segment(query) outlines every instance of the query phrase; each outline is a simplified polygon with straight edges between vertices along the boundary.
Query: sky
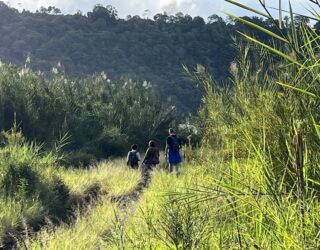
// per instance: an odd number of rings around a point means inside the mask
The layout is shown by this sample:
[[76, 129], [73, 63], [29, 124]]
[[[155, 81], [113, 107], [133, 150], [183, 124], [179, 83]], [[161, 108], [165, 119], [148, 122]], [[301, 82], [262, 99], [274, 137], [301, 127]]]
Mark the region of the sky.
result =
[[[103, 6], [110, 5], [114, 6], [118, 11], [119, 17], [123, 18], [129, 15], [137, 15], [144, 17], [152, 18], [155, 14], [164, 12], [165, 11], [169, 14], [174, 14], [178, 12], [182, 12], [185, 14], [189, 14], [192, 16], [201, 16], [205, 18], [213, 14], [222, 15], [220, 11], [223, 10], [238, 15], [248, 15], [248, 13], [235, 6], [232, 5], [222, 0], [1, 0], [9, 5], [20, 10], [25, 9], [32, 11], [35, 11], [41, 7], [55, 6], [61, 10], [63, 14], [75, 14], [79, 9], [82, 13], [86, 13], [92, 10], [95, 4], [102, 4]], [[295, 12], [305, 14], [309, 13], [305, 9], [309, 9], [310, 1], [306, 0], [291, 0]], [[256, 8], [260, 6], [258, 0], [234, 0], [251, 7]], [[264, 0], [268, 6], [274, 7], [278, 7], [278, 0]], [[282, 0], [283, 9], [288, 9], [288, 0]]]

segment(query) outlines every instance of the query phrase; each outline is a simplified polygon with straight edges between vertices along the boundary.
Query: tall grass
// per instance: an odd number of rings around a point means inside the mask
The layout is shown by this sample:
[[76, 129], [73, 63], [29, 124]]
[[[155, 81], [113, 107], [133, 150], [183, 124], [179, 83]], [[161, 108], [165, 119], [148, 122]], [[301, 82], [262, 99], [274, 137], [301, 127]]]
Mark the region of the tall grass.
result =
[[106, 193], [111, 195], [118, 196], [128, 193], [134, 189], [138, 184], [141, 180], [141, 176], [140, 172], [128, 168], [125, 164], [125, 162], [122, 158], [117, 160], [102, 162], [98, 164], [94, 165], [87, 169], [62, 169], [59, 171], [59, 175], [64, 182], [68, 187], [73, 194], [81, 194], [92, 185], [96, 184], [100, 186], [103, 193]]
[[101, 185], [102, 191], [107, 192], [99, 200], [88, 209], [86, 213], [79, 213], [75, 222], [70, 225], [64, 224], [57, 227], [50, 225], [44, 228], [34, 237], [27, 238], [24, 242], [21, 242], [21, 247], [25, 246], [29, 249], [102, 249], [108, 249], [108, 244], [104, 239], [112, 233], [117, 224], [117, 215], [123, 213], [117, 204], [112, 204], [110, 200], [110, 196], [118, 196], [128, 194], [134, 189], [141, 180], [141, 176], [139, 172], [131, 169], [123, 165], [124, 160], [116, 160], [113, 162], [105, 162], [86, 170], [68, 170], [61, 173], [62, 178], [70, 188], [73, 194], [77, 194], [82, 192], [93, 184], [97, 184]]
[[319, 67], [317, 53], [319, 46], [319, 37], [311, 27], [301, 19], [294, 18], [292, 9], [289, 3], [290, 22], [284, 27], [282, 22], [272, 17], [264, 1], [259, 1], [266, 12], [262, 13], [237, 2], [226, 1], [270, 19], [272, 26], [277, 28], [278, 32], [274, 33], [246, 20], [230, 15], [233, 19], [255, 28], [269, 36], [273, 40], [268, 44], [246, 34], [239, 32], [244, 40], [236, 40], [241, 55], [231, 64], [232, 87], [217, 87], [209, 74], [202, 72], [191, 74], [194, 80], [202, 82], [206, 92], [204, 109], [200, 112], [206, 124], [206, 133], [204, 145], [218, 151], [224, 160], [225, 170], [221, 169], [211, 177], [213, 184], [200, 187], [195, 193], [205, 194], [208, 199], [222, 198], [227, 205], [215, 211], [219, 216], [227, 216], [231, 228], [225, 231], [228, 235], [234, 230], [234, 243], [241, 248], [294, 249], [319, 248], [318, 212], [319, 166], [319, 138], [317, 121], [320, 119], [318, 110], [319, 102]]
[[103, 240], [104, 235], [107, 234], [112, 227], [114, 219], [114, 212], [117, 208], [106, 199], [105, 199], [97, 206], [92, 208], [84, 215], [78, 216], [76, 222], [70, 226], [66, 225], [61, 225], [57, 228], [51, 227], [45, 228], [34, 238], [27, 238], [23, 243], [22, 241], [20, 247], [26, 246], [27, 249], [100, 249], [104, 248], [107, 249]]
[[[246, 34], [239, 33], [243, 39], [236, 38], [235, 42], [239, 50], [239, 56], [231, 65], [232, 83], [228, 86], [218, 86], [210, 75], [201, 68], [196, 72], [189, 72], [190, 76], [204, 87], [206, 93], [200, 116], [204, 125], [203, 146], [194, 154], [200, 159], [192, 158], [192, 163], [184, 163], [183, 174], [178, 178], [161, 170], [154, 170], [151, 184], [139, 202], [123, 215], [121, 209], [111, 208], [108, 202], [102, 200], [101, 211], [99, 206], [77, 221], [74, 226], [67, 226], [42, 232], [36, 240], [32, 240], [28, 243], [31, 248], [57, 248], [59, 243], [68, 248], [145, 249], [316, 249], [320, 248], [319, 181], [320, 166], [319, 162], [320, 116], [318, 111], [320, 91], [319, 84], [319, 35], [301, 19], [295, 19], [289, 4], [290, 21], [285, 24], [271, 16], [263, 0], [260, 2], [265, 12], [258, 11], [233, 1], [226, 1], [261, 15], [269, 19], [272, 27], [278, 29], [277, 34], [241, 18], [229, 15], [233, 18], [259, 30], [272, 38], [268, 44]], [[108, 164], [89, 170], [68, 170], [59, 174], [75, 193], [83, 188], [78, 183], [83, 183], [84, 188], [94, 182], [101, 183], [105, 190], [115, 194], [122, 194], [132, 189], [139, 177], [135, 171], [121, 172], [126, 168], [116, 169]], [[98, 213], [103, 213], [108, 218], [106, 223], [100, 222]], [[101, 177], [104, 171], [108, 171], [107, 178]]]
[[[34, 218], [40, 215], [38, 214], [43, 212], [40, 204], [36, 199], [22, 200], [11, 198], [6, 198], [0, 195], [0, 203], [1, 207], [0, 212], [0, 235], [1, 239], [9, 230], [13, 231], [18, 226], [22, 225], [25, 219]], [[0, 245], [1, 247], [1, 240]]]
[[[120, 243], [128, 248], [147, 249], [151, 248], [174, 249], [318, 249], [320, 231], [318, 227], [320, 221], [318, 196], [319, 186], [319, 111], [319, 35], [301, 18], [295, 18], [291, 6], [288, 6], [290, 17], [286, 25], [272, 16], [264, 1], [260, 1], [264, 11], [258, 11], [234, 1], [226, 1], [269, 19], [272, 27], [277, 29], [276, 33], [229, 14], [235, 19], [259, 30], [271, 37], [268, 44], [239, 31], [241, 38], [235, 39], [240, 54], [231, 65], [232, 83], [228, 86], [217, 85], [210, 75], [201, 68], [193, 73], [189, 71], [189, 75], [204, 87], [206, 93], [203, 107], [200, 113], [204, 126], [203, 148], [197, 153], [202, 159], [193, 165], [193, 170], [186, 171], [184, 176], [173, 180], [159, 173], [140, 204], [140, 208], [128, 222], [125, 232], [126, 240]], [[197, 228], [198, 234], [189, 232], [186, 228]], [[316, 4], [313, 8], [319, 8], [317, 1], [310, 1]], [[281, 2], [278, 16], [282, 16]], [[195, 223], [189, 225], [190, 220]], [[164, 192], [165, 196], [158, 195]]]
[[138, 204], [131, 208], [125, 219], [121, 221], [121, 212], [117, 213], [119, 218], [111, 234], [104, 238], [108, 247], [106, 249], [246, 249], [315, 249], [319, 247], [319, 230], [317, 225], [320, 221], [319, 211], [320, 207], [314, 196], [310, 194], [304, 201], [305, 216], [302, 220], [300, 211], [301, 207], [294, 188], [285, 190], [281, 188], [282, 183], [278, 183], [266, 173], [271, 163], [266, 161], [264, 162], [250, 158], [210, 164], [210, 160], [202, 164], [184, 164], [183, 173], [179, 178], [161, 171], [155, 171], [149, 188], [144, 193]]
[[209, 207], [191, 205], [187, 202], [179, 203], [174, 196], [168, 197], [166, 192], [181, 192], [186, 187], [193, 187], [197, 181], [203, 180], [201, 174], [194, 170], [182, 175], [177, 179], [175, 175], [171, 175], [162, 170], [156, 170], [152, 173], [153, 177], [149, 187], [144, 193], [139, 203], [133, 206], [126, 216], [124, 221], [120, 221], [120, 226], [114, 227], [113, 233], [104, 239], [108, 244], [108, 249], [194, 249], [198, 247], [210, 247], [209, 241], [202, 238], [210, 232]]
[[57, 189], [57, 184], [59, 181], [56, 174], [57, 164], [59, 157], [51, 153], [43, 153], [40, 146], [34, 143], [30, 143], [25, 140], [21, 132], [15, 127], [10, 131], [1, 133], [6, 139], [6, 145], [0, 148], [0, 201], [1, 205], [0, 214], [0, 238], [4, 237], [4, 233], [13, 230], [22, 225], [24, 221], [47, 215], [50, 213], [58, 215], [63, 208], [63, 199]]
[[69, 212], [65, 210], [72, 197], [83, 197], [87, 191], [94, 186], [99, 187], [101, 192], [113, 196], [119, 196], [132, 192], [141, 180], [141, 176], [140, 172], [130, 169], [125, 165], [123, 160], [115, 160], [112, 162], [104, 162], [86, 169], [66, 169], [58, 165], [61, 158], [56, 152], [46, 152], [37, 144], [27, 142], [20, 131], [15, 126], [11, 131], [1, 133], [5, 137], [6, 145], [0, 148], [0, 202], [1, 206], [0, 213], [0, 240], [8, 232], [15, 234], [18, 227], [22, 228], [28, 225], [27, 221], [35, 221], [44, 217], [56, 216], [63, 219]]

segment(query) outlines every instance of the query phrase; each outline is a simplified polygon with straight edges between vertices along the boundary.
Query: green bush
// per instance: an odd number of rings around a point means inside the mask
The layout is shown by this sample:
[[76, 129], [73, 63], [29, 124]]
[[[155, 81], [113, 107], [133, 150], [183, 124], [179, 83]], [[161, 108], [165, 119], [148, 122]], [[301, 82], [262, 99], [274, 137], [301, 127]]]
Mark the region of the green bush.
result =
[[64, 200], [61, 200], [61, 196], [58, 186], [62, 185], [57, 178], [55, 172], [57, 167], [58, 157], [51, 153], [44, 153], [41, 149], [41, 147], [33, 143], [28, 143], [24, 138], [21, 132], [14, 125], [14, 128], [7, 132], [2, 132], [6, 142], [6, 145], [0, 149], [0, 187], [1, 185], [0, 197], [6, 197], [6, 199], [18, 200], [38, 200], [43, 207], [48, 211], [63, 205]]
[[41, 178], [38, 171], [38, 162], [37, 155], [39, 152], [39, 148], [33, 144], [29, 144], [29, 145], [25, 142], [21, 132], [14, 127], [11, 131], [2, 133], [7, 143], [3, 148], [0, 148], [0, 157], [1, 175], [0, 184], [2, 191], [6, 196], [11, 197], [19, 197], [21, 198], [33, 196], [35, 192], [39, 190], [40, 180]]
[[15, 165], [11, 164], [8, 165], [6, 170], [3, 175], [2, 179], [1, 187], [5, 193], [6, 196], [15, 197], [13, 196], [24, 197], [29, 197], [34, 194], [37, 190], [37, 186], [39, 183], [39, 177], [37, 172], [33, 170], [31, 166], [25, 165], [18, 165], [19, 163]]

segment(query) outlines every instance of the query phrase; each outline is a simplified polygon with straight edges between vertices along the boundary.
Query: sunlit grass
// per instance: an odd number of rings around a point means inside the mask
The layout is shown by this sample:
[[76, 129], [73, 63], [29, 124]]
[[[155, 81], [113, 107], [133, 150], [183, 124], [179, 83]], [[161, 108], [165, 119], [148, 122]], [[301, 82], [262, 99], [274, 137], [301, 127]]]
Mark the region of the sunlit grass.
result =
[[[177, 236], [169, 234], [168, 229], [172, 234], [181, 225], [180, 231], [176, 234], [182, 234], [188, 230], [190, 242], [198, 238], [198, 235], [190, 236], [199, 229], [198, 234], [202, 234], [201, 229], [208, 231], [207, 223], [203, 222], [199, 223], [199, 219], [203, 218], [201, 214], [197, 219], [196, 217], [201, 210], [206, 217], [205, 211], [207, 207], [198, 208], [194, 210], [185, 203], [181, 204], [174, 201], [177, 197], [174, 195], [184, 191], [188, 188], [192, 189], [199, 180], [203, 181], [201, 174], [195, 175], [198, 172], [202, 171], [198, 168], [194, 170], [190, 164], [184, 164], [189, 166], [182, 168], [182, 174], [177, 178], [175, 174], [171, 174], [162, 170], [155, 170], [152, 174], [152, 181], [148, 189], [146, 189], [138, 203], [133, 206], [126, 217], [126, 222], [123, 231], [115, 231], [111, 237], [109, 237], [109, 242], [111, 242], [110, 249], [119, 249], [119, 245], [127, 249], [176, 249], [174, 241], [171, 237]], [[193, 227], [187, 222], [191, 217], [192, 221]], [[119, 237], [120, 233], [126, 237]], [[168, 196], [168, 194], [173, 194], [173, 196]], [[204, 227], [200, 226], [201, 223]]]
[[5, 198], [0, 195], [0, 237], [3, 237], [8, 230], [13, 229], [19, 225], [21, 225], [22, 221], [26, 218], [33, 218], [40, 215], [43, 212], [41, 206], [37, 200], [16, 200], [9, 198]]
[[56, 205], [55, 200], [50, 198], [55, 198], [55, 194], [53, 189], [54, 183], [56, 162], [57, 158], [51, 154], [45, 154], [41, 153], [41, 147], [34, 143], [27, 143], [23, 137], [21, 132], [15, 127], [10, 131], [1, 133], [8, 141], [6, 146], [0, 148], [0, 242], [4, 234], [10, 231], [14, 232], [17, 227], [21, 227], [25, 221], [47, 215], [48, 211], [48, 204], [43, 204], [47, 201], [51, 205]]
[[91, 167], [87, 169], [73, 169], [61, 170], [60, 175], [62, 179], [69, 188], [72, 193], [77, 194], [81, 194], [87, 189], [94, 184], [100, 184], [102, 192], [106, 192], [111, 195], [122, 195], [128, 193], [134, 189], [141, 180], [141, 175], [139, 171], [133, 170], [126, 166], [123, 160], [119, 159], [120, 160], [109, 161], [103, 162]]
[[42, 230], [35, 239], [28, 239], [23, 244], [27, 245], [29, 249], [68, 249], [98, 249], [105, 248], [105, 244], [103, 240], [104, 235], [113, 227], [115, 212], [117, 208], [116, 204], [111, 204], [107, 199], [103, 198], [97, 206], [90, 209], [85, 215], [79, 216], [74, 224], [70, 225], [63, 224], [57, 228], [51, 227]]
[[[318, 203], [311, 199], [306, 201], [307, 207], [305, 231], [302, 226], [298, 202], [290, 192], [282, 195], [269, 193], [260, 162], [251, 158], [234, 163], [224, 163], [220, 165], [196, 165], [185, 164], [182, 170], [183, 174], [178, 178], [174, 175], [163, 171], [154, 171], [152, 181], [149, 188], [144, 192], [140, 200], [130, 211], [126, 218], [126, 222], [124, 227], [114, 232], [108, 242], [112, 242], [110, 249], [119, 249], [119, 246], [124, 246], [124, 249], [143, 249], [147, 248], [172, 249], [237, 249], [240, 245], [244, 248], [250, 249], [254, 247], [265, 249], [301, 249], [305, 246], [320, 246], [317, 237], [317, 225], [320, 221], [319, 211], [320, 207]], [[232, 176], [230, 169], [236, 172]], [[125, 237], [119, 237], [119, 233]]]
[[102, 249], [100, 248], [108, 249], [105, 239], [110, 234], [110, 230], [114, 230], [115, 224], [115, 214], [122, 214], [116, 204], [110, 204], [110, 195], [115, 196], [127, 194], [135, 188], [141, 180], [141, 175], [139, 171], [133, 170], [124, 165], [123, 160], [115, 160], [111, 162], [104, 162], [85, 170], [86, 169], [74, 169], [66, 170], [60, 173], [62, 178], [73, 193], [80, 194], [93, 184], [98, 183], [107, 194], [102, 196], [97, 206], [93, 206], [83, 215], [78, 214], [77, 220], [74, 224], [70, 225], [65, 224], [56, 228], [52, 226], [42, 230], [35, 239], [29, 239], [23, 244], [27, 244], [29, 249]]
[[[262, 46], [260, 50], [255, 47], [239, 45], [241, 54], [233, 63], [232, 76], [233, 88], [221, 89], [205, 72], [203, 76], [198, 71], [193, 77], [199, 82], [203, 83], [206, 93], [201, 118], [205, 128], [203, 148], [195, 152], [188, 152], [191, 163], [184, 163], [181, 176], [177, 177], [164, 171], [165, 163], [161, 157], [161, 166], [153, 171], [151, 183], [137, 203], [119, 207], [108, 202], [110, 197], [126, 194], [133, 190], [141, 180], [140, 173], [125, 166], [123, 160], [102, 163], [87, 169], [57, 169], [56, 172], [70, 189], [72, 194], [82, 195], [92, 185], [97, 184], [101, 187], [106, 199], [102, 198], [96, 207], [93, 205], [86, 214], [79, 214], [75, 224], [44, 228], [35, 240], [27, 239], [24, 243], [32, 249], [225, 249], [320, 249], [320, 210], [317, 187], [309, 183], [318, 185], [319, 173], [319, 133], [318, 129], [319, 113], [318, 82], [313, 80], [319, 75], [318, 59], [314, 52], [319, 50], [317, 43], [318, 37], [306, 24], [297, 24], [291, 15], [291, 28], [284, 31], [286, 39], [279, 39], [292, 46], [273, 44], [267, 45], [245, 35], [248, 40]], [[280, 36], [248, 23], [252, 26], [276, 39]], [[296, 39], [298, 31], [302, 39]], [[272, 54], [278, 57], [274, 61]], [[238, 18], [243, 23], [249, 22]]]
[[[100, 163], [97, 165], [87, 169], [65, 169], [61, 167], [51, 168], [47, 167], [41, 173], [42, 177], [51, 182], [53, 177], [57, 176], [63, 180], [67, 187], [73, 195], [83, 196], [85, 191], [91, 186], [97, 184], [102, 187], [101, 188], [102, 193], [111, 196], [120, 196], [131, 192], [138, 184], [141, 180], [141, 175], [139, 171], [128, 168], [124, 163], [122, 159]], [[33, 218], [47, 215], [48, 211], [46, 211], [40, 201], [35, 196], [32, 200], [24, 199], [16, 199], [0, 196], [0, 237], [3, 237], [4, 233], [10, 230], [22, 225], [24, 220], [29, 220]], [[51, 157], [47, 157], [40, 160], [45, 164]], [[107, 207], [106, 203], [103, 203], [103, 207]]]

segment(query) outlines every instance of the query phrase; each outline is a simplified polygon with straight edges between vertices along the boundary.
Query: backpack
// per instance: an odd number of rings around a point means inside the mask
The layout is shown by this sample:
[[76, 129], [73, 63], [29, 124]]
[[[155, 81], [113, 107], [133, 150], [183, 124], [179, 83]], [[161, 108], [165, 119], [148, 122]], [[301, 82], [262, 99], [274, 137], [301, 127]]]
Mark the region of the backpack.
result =
[[137, 154], [137, 152], [130, 152], [128, 162], [127, 164], [133, 166], [138, 165], [138, 161], [139, 161]]
[[171, 136], [172, 141], [172, 145], [171, 143], [170, 150], [171, 148], [172, 152], [177, 153], [180, 151], [180, 142], [179, 138], [175, 136]]

